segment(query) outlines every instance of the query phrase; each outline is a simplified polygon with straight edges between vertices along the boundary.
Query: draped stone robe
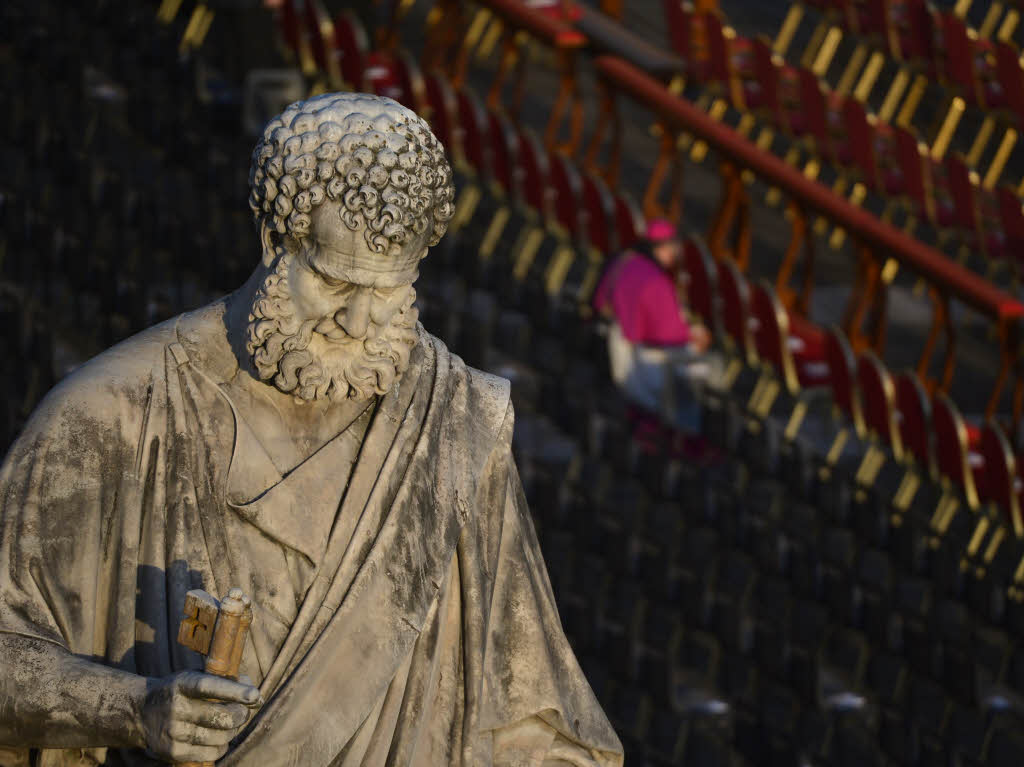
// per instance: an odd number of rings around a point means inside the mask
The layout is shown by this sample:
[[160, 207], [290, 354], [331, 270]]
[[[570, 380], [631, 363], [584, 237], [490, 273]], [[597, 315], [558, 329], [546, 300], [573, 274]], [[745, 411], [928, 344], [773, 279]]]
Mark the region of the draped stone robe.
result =
[[[621, 748], [565, 640], [510, 450], [513, 419], [506, 382], [471, 369], [422, 329], [408, 370], [385, 396], [301, 465], [283, 474], [263, 450], [225, 386], [238, 369], [224, 329], [224, 300], [143, 332], [94, 359], [53, 390], [35, 412], [0, 469], [0, 630], [38, 638], [110, 666], [154, 678], [202, 666], [201, 657], [175, 643], [185, 591], [200, 587], [218, 595], [237, 585], [253, 596], [255, 620], [242, 665], [267, 700], [220, 763], [226, 765], [440, 765], [541, 764], [544, 758], [582, 765], [620, 765]], [[42, 752], [40, 764], [151, 764], [140, 751]]]

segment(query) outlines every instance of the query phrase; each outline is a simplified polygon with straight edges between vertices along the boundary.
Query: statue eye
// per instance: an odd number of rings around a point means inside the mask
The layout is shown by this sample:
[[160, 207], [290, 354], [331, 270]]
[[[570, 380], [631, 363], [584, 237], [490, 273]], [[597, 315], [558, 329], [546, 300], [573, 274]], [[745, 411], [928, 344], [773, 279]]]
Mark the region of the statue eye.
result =
[[322, 283], [333, 289], [337, 289], [351, 287], [351, 283], [329, 276], [314, 265], [310, 263], [311, 270]]

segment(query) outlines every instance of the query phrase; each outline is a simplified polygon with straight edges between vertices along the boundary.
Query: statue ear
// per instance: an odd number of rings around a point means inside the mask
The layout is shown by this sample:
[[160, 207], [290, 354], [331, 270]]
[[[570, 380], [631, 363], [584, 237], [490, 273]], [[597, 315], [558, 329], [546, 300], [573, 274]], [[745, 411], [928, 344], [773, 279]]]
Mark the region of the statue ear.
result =
[[265, 219], [260, 224], [259, 232], [262, 249], [262, 261], [265, 267], [269, 269], [273, 264], [277, 255], [277, 247], [275, 241], [275, 237], [276, 231], [272, 229]]

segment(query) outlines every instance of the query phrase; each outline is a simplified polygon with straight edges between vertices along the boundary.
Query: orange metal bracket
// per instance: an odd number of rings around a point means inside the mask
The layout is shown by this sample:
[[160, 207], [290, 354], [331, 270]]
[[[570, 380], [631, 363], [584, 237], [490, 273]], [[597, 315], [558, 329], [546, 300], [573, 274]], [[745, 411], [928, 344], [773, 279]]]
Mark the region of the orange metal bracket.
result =
[[[667, 218], [672, 221], [678, 221], [682, 214], [683, 192], [683, 165], [682, 154], [678, 148], [676, 134], [673, 130], [663, 129], [661, 135], [661, 146], [658, 158], [649, 178], [642, 202], [643, 213], [646, 218]], [[667, 204], [662, 204], [660, 200], [666, 176], [669, 180], [669, 195]]]
[[[723, 188], [722, 202], [708, 233], [707, 240], [710, 251], [716, 259], [727, 258], [733, 260], [742, 271], [746, 271], [749, 264], [751, 238], [750, 215], [750, 199], [739, 168], [732, 161], [722, 160], [720, 164], [720, 172]], [[733, 245], [729, 244], [729, 239], [733, 239]]]
[[[576, 77], [575, 54], [574, 49], [562, 49], [558, 51], [559, 68], [561, 73], [559, 90], [545, 132], [545, 146], [550, 150], [558, 152], [570, 157], [575, 154], [581, 141], [583, 126], [583, 104]], [[560, 144], [558, 138], [562, 127], [567, 121], [568, 127], [568, 138]]]
[[[603, 78], [598, 78], [600, 101], [596, 123], [584, 155], [583, 163], [586, 170], [600, 177], [612, 188], [617, 187], [621, 163], [622, 125], [617, 106], [615, 92]], [[606, 158], [603, 165], [599, 159], [602, 149], [606, 143], [607, 138]]]
[[1012, 399], [1012, 415], [1014, 424], [1019, 423], [1024, 415], [1024, 379], [1020, 365], [1020, 322], [1009, 318], [1000, 321], [998, 328], [998, 336], [1001, 352], [1001, 363], [986, 410], [986, 417], [993, 417], [997, 410], [1003, 389], [1011, 375], [1015, 378]]
[[[808, 237], [808, 218], [806, 212], [798, 202], [791, 200], [787, 205], [792, 218], [790, 242], [776, 277], [776, 292], [785, 307], [803, 317], [808, 315], [811, 294], [813, 290], [815, 266], [815, 255], [813, 238]], [[803, 273], [799, 291], [795, 291], [789, 284], [797, 264], [802, 255]]]
[[[917, 366], [919, 376], [929, 392], [940, 391], [948, 391], [955, 365], [956, 332], [949, 306], [950, 302], [948, 293], [932, 287], [929, 293], [933, 303], [933, 320]], [[941, 375], [937, 378], [930, 375], [931, 360], [940, 335], [945, 335], [945, 348]]]

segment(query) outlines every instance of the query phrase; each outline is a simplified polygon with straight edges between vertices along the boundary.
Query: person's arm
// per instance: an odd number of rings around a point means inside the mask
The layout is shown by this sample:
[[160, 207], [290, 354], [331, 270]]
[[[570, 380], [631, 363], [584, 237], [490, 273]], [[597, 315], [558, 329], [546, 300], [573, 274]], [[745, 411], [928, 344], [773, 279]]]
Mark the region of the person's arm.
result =
[[0, 633], [0, 743], [10, 746], [57, 748], [132, 747], [148, 749], [154, 756], [169, 761], [214, 761], [226, 752], [229, 742], [246, 722], [250, 707], [260, 703], [259, 691], [253, 686], [194, 671], [181, 672], [161, 679], [148, 678], [125, 672], [75, 656], [54, 642], [12, 633]]
[[603, 275], [594, 295], [592, 302], [592, 306], [595, 311], [600, 314], [607, 315], [610, 310], [610, 295], [611, 291], [610, 282], [610, 270]]
[[670, 279], [649, 280], [642, 293], [639, 304], [642, 318], [642, 343], [646, 345], [667, 346], [683, 346], [691, 341], [691, 329], [679, 304], [674, 287]]
[[614, 317], [614, 311], [612, 303], [612, 298], [617, 280], [627, 259], [627, 255], [622, 255], [611, 262], [602, 275], [592, 300], [592, 305], [595, 311], [606, 317]]

